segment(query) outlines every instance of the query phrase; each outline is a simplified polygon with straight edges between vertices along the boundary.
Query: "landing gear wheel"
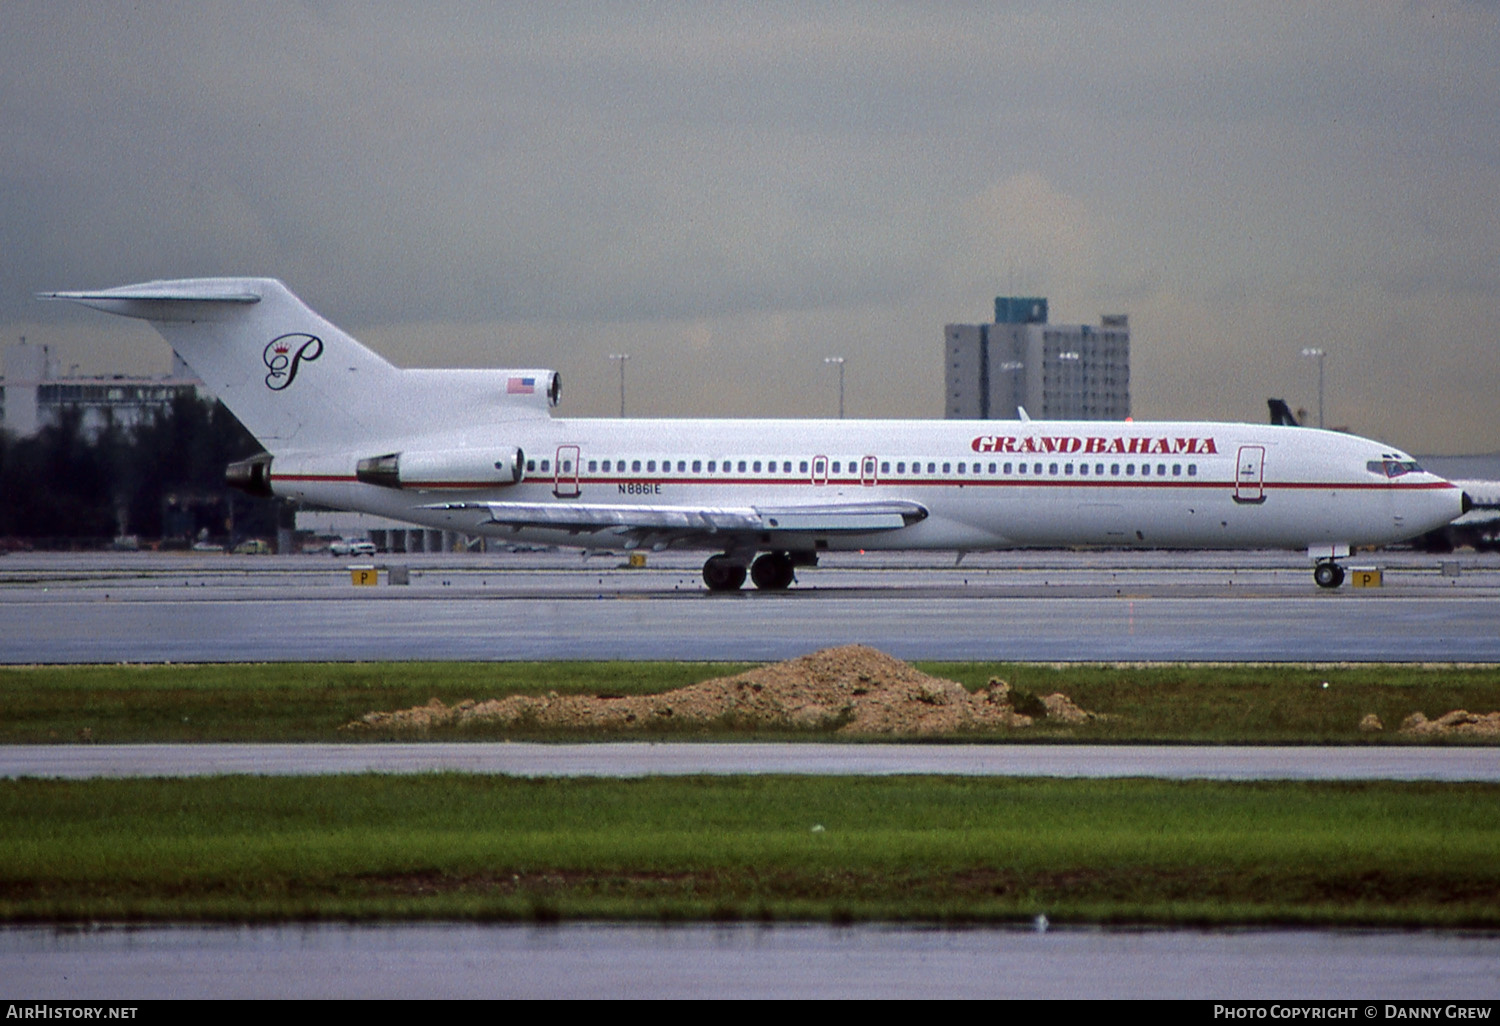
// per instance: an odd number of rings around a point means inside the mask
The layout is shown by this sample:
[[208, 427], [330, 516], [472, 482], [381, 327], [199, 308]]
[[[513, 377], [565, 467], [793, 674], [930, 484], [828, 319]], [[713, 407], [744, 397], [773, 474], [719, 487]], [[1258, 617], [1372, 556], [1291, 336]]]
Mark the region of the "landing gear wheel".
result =
[[771, 552], [759, 556], [752, 565], [750, 572], [751, 578], [757, 588], [763, 590], [786, 590], [794, 581], [794, 567], [791, 557], [785, 553]]
[[1345, 571], [1341, 566], [1331, 561], [1324, 561], [1316, 564], [1314, 571], [1314, 580], [1318, 586], [1328, 589], [1335, 589], [1343, 584], [1345, 577]]
[[704, 582], [711, 591], [736, 591], [743, 586], [746, 576], [746, 568], [743, 564], [732, 561], [725, 553], [708, 558], [704, 565], [702, 573]]

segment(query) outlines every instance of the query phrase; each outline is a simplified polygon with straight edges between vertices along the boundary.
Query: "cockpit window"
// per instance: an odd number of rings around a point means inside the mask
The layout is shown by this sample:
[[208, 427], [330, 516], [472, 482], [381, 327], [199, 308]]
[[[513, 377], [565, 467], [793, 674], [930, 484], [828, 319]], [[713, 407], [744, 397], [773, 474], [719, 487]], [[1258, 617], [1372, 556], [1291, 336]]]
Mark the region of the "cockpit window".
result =
[[1367, 462], [1367, 471], [1389, 478], [1394, 478], [1409, 473], [1418, 472], [1422, 469], [1415, 460], [1401, 460], [1390, 458], [1382, 460], [1372, 460]]

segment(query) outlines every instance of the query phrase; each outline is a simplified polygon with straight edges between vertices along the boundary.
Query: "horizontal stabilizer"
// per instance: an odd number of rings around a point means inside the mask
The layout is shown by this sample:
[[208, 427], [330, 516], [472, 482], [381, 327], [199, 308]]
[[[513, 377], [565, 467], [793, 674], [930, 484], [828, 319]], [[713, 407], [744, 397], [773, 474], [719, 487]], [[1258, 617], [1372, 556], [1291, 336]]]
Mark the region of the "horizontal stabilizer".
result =
[[241, 305], [258, 303], [262, 297], [260, 293], [246, 287], [248, 281], [237, 279], [189, 279], [173, 281], [156, 281], [101, 290], [62, 291], [38, 293], [37, 298], [45, 300], [66, 300], [117, 315], [160, 321], [184, 320], [183, 304], [222, 304]]

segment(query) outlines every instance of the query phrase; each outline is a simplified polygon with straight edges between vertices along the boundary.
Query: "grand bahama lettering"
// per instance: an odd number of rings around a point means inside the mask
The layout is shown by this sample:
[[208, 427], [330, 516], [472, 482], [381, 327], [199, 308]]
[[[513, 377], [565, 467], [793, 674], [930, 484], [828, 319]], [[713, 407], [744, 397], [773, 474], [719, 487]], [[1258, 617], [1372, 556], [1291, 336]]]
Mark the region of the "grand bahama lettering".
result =
[[983, 453], [1114, 454], [1145, 455], [1215, 455], [1218, 451], [1213, 437], [1093, 436], [978, 436], [970, 443], [973, 451]]

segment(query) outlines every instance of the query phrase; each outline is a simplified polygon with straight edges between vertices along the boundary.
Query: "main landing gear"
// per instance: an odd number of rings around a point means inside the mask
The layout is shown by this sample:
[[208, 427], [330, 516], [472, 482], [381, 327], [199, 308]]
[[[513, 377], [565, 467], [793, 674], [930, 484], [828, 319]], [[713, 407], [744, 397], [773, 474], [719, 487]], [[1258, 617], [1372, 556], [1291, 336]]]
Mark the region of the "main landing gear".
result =
[[786, 590], [794, 581], [794, 563], [787, 553], [770, 552], [761, 555], [752, 564], [750, 572], [751, 578], [757, 588], [763, 590]]
[[712, 591], [734, 591], [740, 589], [746, 579], [747, 569], [744, 563], [735, 561], [727, 554], [720, 554], [711, 557], [705, 562], [702, 573], [705, 584]]
[[[748, 568], [748, 574], [758, 590], [786, 590], [794, 581], [796, 565], [812, 565], [813, 559], [800, 560], [787, 552], [767, 552], [754, 559]], [[744, 558], [722, 553], [711, 557], [705, 562], [702, 573], [705, 584], [712, 591], [736, 591], [742, 587], [747, 577], [747, 566]]]
[[1332, 560], [1323, 560], [1316, 563], [1313, 572], [1315, 583], [1319, 586], [1326, 589], [1335, 589], [1342, 585], [1345, 579], [1345, 571], [1340, 565]]

